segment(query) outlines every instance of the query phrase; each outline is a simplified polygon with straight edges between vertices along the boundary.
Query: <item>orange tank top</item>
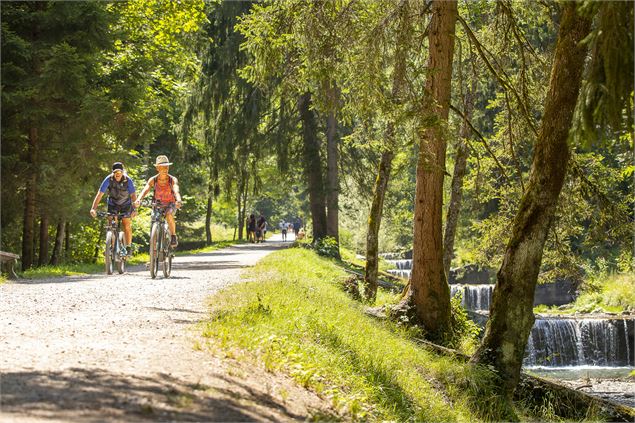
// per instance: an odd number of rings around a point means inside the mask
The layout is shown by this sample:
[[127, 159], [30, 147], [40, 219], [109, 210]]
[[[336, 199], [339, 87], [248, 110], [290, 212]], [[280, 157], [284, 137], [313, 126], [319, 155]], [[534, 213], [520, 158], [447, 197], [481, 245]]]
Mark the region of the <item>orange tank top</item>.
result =
[[168, 181], [160, 182], [157, 175], [154, 178], [154, 200], [158, 202], [163, 204], [172, 203], [176, 202], [175, 196], [172, 188], [173, 182], [172, 176], [168, 175]]

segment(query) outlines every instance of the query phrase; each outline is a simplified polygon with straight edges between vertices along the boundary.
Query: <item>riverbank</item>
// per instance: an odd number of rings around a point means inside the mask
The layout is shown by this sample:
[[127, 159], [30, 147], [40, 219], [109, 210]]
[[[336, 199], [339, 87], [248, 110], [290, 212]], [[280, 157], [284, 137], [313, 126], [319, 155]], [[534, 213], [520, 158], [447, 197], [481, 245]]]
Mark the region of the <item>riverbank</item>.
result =
[[[297, 248], [273, 253], [244, 275], [248, 282], [223, 291], [211, 298], [211, 319], [203, 326], [203, 335], [216, 353], [223, 353], [259, 364], [273, 372], [285, 373], [329, 402], [344, 419], [443, 421], [492, 421], [508, 420], [511, 412], [522, 421], [533, 421], [556, 416], [557, 404], [541, 399], [540, 408], [520, 401], [513, 404], [512, 409], [497, 393], [496, 377], [488, 369], [472, 366], [462, 360], [438, 354], [415, 341], [421, 334], [415, 329], [389, 321], [374, 319], [365, 313], [365, 305], [353, 299], [344, 289], [350, 276], [337, 261], [319, 257], [312, 250]], [[378, 304], [394, 302], [397, 295], [380, 289]], [[588, 414], [585, 418], [593, 420], [600, 417]]]

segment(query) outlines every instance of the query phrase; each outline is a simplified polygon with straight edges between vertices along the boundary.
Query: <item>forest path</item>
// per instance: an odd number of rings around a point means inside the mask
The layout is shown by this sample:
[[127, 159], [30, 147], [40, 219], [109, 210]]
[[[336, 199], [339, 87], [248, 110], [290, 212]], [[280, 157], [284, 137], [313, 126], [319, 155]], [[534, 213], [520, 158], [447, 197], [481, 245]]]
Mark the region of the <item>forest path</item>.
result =
[[284, 376], [271, 374], [258, 367], [230, 359], [222, 359], [195, 347], [200, 331], [194, 324], [207, 317], [206, 297], [240, 280], [240, 272], [271, 252], [286, 246], [277, 236], [261, 244], [244, 244], [208, 253], [175, 257], [172, 278], [152, 280], [145, 266], [139, 266], [122, 275], [93, 275], [7, 283], [0, 286], [0, 421], [62, 420], [85, 421], [103, 420], [240, 421], [276, 421], [306, 418], [310, 412], [327, 409], [317, 396], [301, 388]]

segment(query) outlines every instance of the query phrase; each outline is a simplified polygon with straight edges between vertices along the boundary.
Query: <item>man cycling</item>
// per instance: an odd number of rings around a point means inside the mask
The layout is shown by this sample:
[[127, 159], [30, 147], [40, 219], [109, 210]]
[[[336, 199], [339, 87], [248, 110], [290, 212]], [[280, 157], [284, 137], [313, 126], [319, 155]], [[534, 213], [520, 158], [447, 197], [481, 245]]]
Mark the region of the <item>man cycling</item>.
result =
[[124, 231], [125, 245], [120, 255], [125, 256], [131, 252], [132, 238], [131, 218], [134, 213], [132, 202], [136, 200], [135, 186], [131, 178], [125, 173], [123, 164], [120, 162], [115, 162], [112, 166], [112, 172], [103, 181], [94, 199], [90, 212], [91, 216], [95, 218], [97, 214], [96, 209], [104, 194], [108, 191], [108, 199], [107, 201], [108, 213], [117, 214], [123, 214], [122, 223]]
[[150, 178], [147, 182], [135, 203], [135, 207], [139, 207], [142, 200], [152, 187], [154, 189], [153, 194], [155, 206], [160, 207], [165, 209], [169, 230], [171, 237], [171, 246], [176, 247], [178, 243], [176, 233], [176, 228], [174, 216], [175, 209], [180, 209], [182, 205], [178, 182], [177, 178], [168, 174], [170, 163], [167, 156], [163, 155], [159, 155], [155, 161], [155, 167], [158, 174]]

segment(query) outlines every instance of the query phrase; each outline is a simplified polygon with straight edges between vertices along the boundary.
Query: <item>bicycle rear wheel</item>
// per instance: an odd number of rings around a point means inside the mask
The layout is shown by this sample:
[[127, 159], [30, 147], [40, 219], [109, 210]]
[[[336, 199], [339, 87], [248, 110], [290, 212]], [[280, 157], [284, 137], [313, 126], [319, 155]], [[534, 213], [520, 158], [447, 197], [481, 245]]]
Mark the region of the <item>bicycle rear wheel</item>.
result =
[[160, 231], [159, 224], [155, 222], [152, 224], [150, 240], [150, 272], [152, 279], [156, 278], [158, 272], [159, 258], [160, 239], [159, 234]]
[[124, 243], [124, 234], [123, 232], [119, 232], [118, 240], [119, 244], [119, 248], [117, 250], [118, 258], [117, 265], [117, 269], [119, 274], [123, 274], [125, 271], [125, 260], [121, 255], [121, 248], [123, 247]]
[[110, 276], [113, 272], [114, 256], [113, 241], [114, 241], [112, 232], [108, 231], [106, 235], [106, 244], [104, 253], [105, 267], [106, 273]]

